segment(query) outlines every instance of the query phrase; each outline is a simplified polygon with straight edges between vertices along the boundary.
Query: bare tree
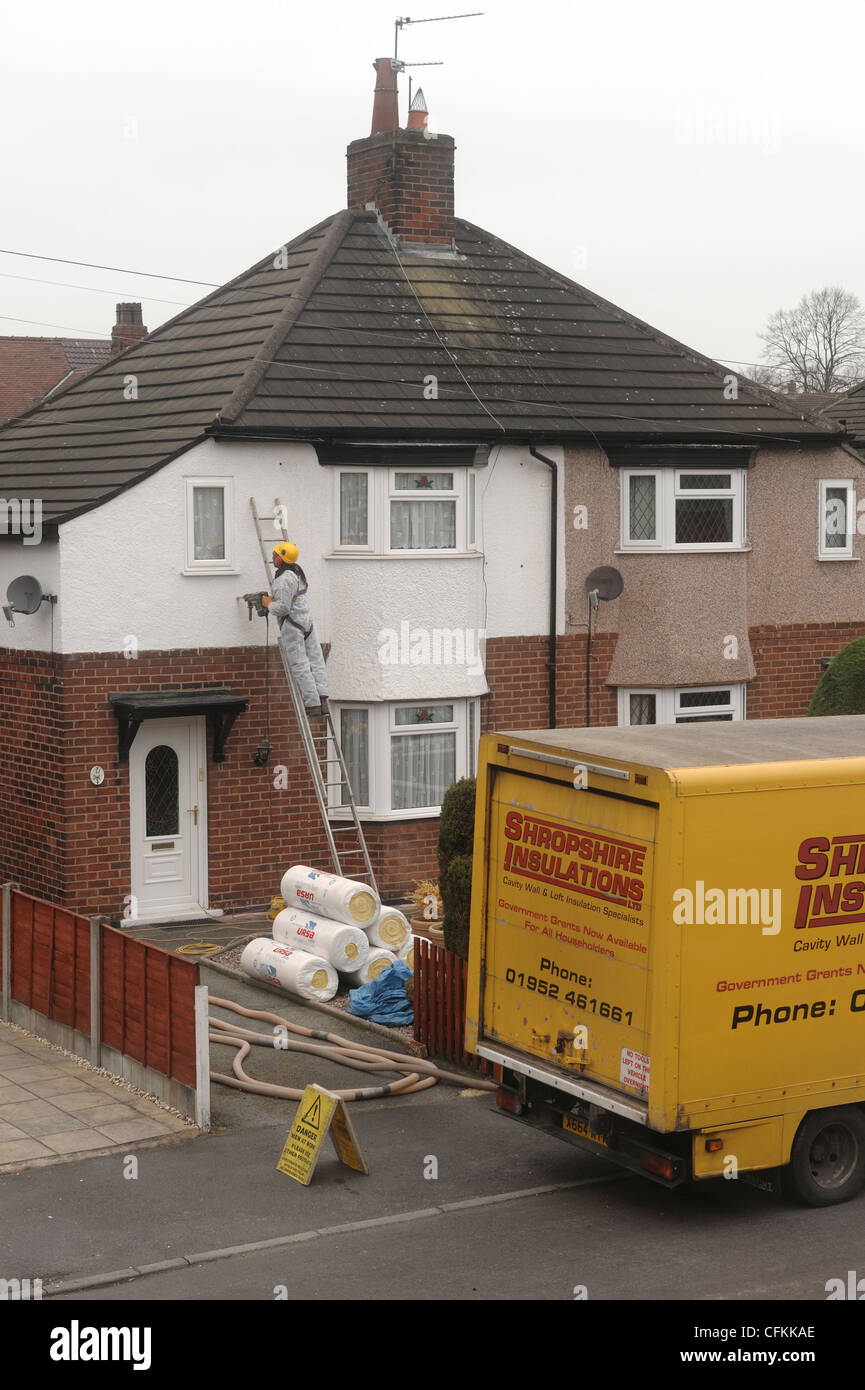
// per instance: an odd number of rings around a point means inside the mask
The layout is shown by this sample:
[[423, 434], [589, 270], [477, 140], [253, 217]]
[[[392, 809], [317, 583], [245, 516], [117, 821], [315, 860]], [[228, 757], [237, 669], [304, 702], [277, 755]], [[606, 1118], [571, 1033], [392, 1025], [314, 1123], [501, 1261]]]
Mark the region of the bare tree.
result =
[[828, 287], [805, 295], [794, 309], [777, 311], [770, 316], [764, 332], [759, 335], [765, 344], [763, 355], [774, 386], [779, 387], [794, 379], [800, 390], [808, 392], [844, 391], [865, 376], [865, 311], [856, 295], [837, 287]]

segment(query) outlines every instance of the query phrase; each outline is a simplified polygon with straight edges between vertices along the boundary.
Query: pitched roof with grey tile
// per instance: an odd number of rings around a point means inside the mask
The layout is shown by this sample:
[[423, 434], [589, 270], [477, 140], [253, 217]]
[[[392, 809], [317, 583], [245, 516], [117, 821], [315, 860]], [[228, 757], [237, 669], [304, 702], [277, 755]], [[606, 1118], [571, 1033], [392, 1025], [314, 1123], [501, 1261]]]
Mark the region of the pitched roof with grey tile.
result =
[[865, 445], [865, 382], [861, 382], [842, 395], [834, 397], [831, 404], [822, 409], [821, 418], [829, 420], [839, 426], [844, 422], [856, 445], [861, 448]]
[[[694, 352], [467, 221], [456, 220], [456, 254], [396, 246], [373, 212], [342, 211], [310, 230], [0, 432], [0, 495], [41, 497], [48, 524], [98, 505], [211, 434], [218, 438], [478, 440], [514, 439], [662, 443], [831, 442], [838, 430], [810, 419], [771, 392], [740, 379], [733, 400], [726, 368]], [[437, 392], [423, 389], [429, 376], [437, 378]]]

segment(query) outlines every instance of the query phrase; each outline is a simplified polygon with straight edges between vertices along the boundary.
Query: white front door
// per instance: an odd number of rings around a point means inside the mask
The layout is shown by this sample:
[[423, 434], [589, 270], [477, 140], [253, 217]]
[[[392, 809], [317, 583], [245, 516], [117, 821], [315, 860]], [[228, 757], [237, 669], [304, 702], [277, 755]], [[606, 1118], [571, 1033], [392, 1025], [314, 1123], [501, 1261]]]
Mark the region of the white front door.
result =
[[206, 744], [204, 716], [142, 721], [130, 748], [131, 884], [132, 899], [126, 916], [141, 918], [201, 915], [200, 907], [206, 904]]

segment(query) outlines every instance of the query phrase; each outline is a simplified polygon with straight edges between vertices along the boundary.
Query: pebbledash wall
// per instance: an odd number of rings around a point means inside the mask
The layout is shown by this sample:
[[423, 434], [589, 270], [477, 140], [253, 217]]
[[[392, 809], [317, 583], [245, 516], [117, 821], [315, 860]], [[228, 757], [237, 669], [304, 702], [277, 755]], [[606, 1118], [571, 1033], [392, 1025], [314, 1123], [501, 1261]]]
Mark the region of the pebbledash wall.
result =
[[[654, 688], [745, 684], [748, 719], [804, 716], [822, 672], [821, 659], [833, 657], [845, 644], [865, 633], [865, 537], [855, 534], [851, 559], [821, 560], [818, 554], [820, 482], [827, 479], [849, 479], [857, 495], [865, 493], [863, 459], [847, 446], [795, 448], [773, 445], [760, 448], [747, 475], [747, 546], [727, 552], [638, 552], [622, 549], [620, 535], [620, 474], [599, 448], [569, 448], [566, 457], [565, 513], [570, 517], [584, 506], [580, 527], [566, 527], [565, 637], [559, 639], [560, 649], [584, 653], [586, 614], [585, 577], [598, 565], [616, 565], [625, 580], [621, 598], [598, 606], [592, 656], [592, 723], [616, 723], [615, 688]], [[581, 710], [580, 655], [567, 657], [577, 674], [577, 689], [559, 714], [563, 724]], [[737, 638], [738, 656], [728, 659], [728, 636]]]

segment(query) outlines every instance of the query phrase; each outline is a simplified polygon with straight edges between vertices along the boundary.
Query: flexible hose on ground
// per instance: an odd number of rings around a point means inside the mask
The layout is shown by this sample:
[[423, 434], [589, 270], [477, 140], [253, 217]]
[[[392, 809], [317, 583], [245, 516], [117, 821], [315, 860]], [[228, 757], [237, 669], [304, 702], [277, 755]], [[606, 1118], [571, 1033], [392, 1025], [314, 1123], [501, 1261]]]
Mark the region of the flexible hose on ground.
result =
[[[232, 1063], [233, 1076], [212, 1072], [212, 1079], [234, 1088], [291, 1100], [301, 1100], [305, 1090], [256, 1080], [244, 1071], [243, 1064], [254, 1045], [306, 1053], [368, 1073], [388, 1071], [401, 1073], [399, 1080], [377, 1086], [336, 1091], [332, 1093], [347, 1101], [364, 1100], [399, 1094], [408, 1094], [429, 1088], [440, 1080], [463, 1086], [468, 1078], [441, 1069], [425, 1059], [408, 1058], [405, 1054], [367, 1046], [328, 1032], [293, 1023], [271, 1012], [253, 1010], [219, 997], [210, 996], [210, 1004], [245, 1017], [276, 1025], [299, 1038], [316, 1041], [297, 1041], [284, 1036], [275, 1039], [274, 1033], [262, 1033], [213, 1017], [209, 1018], [210, 1041], [233, 1046], [237, 1051]], [[471, 1078], [475, 1089], [494, 1090], [496, 1084], [479, 1078]]]

